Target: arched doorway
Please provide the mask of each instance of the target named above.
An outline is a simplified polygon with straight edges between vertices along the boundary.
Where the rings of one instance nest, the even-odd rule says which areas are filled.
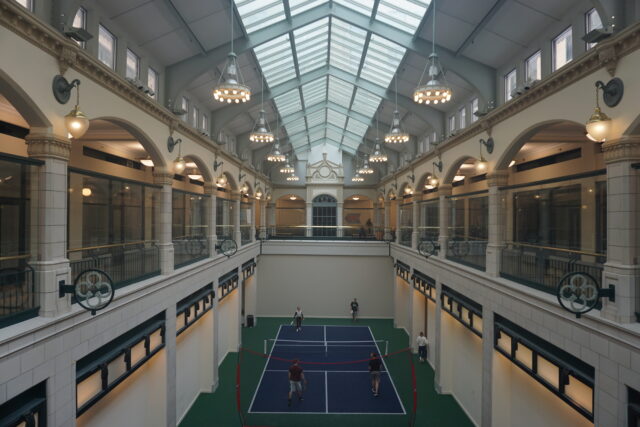
[[[312,215],[313,237],[333,237],[337,236],[337,200],[332,196],[324,194],[314,197],[312,204]]]

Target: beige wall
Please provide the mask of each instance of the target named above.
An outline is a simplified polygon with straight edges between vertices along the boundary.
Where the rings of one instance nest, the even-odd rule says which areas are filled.
[[[240,313],[240,303],[241,303],[239,287],[217,304],[219,312],[218,318],[219,320],[218,335],[218,360],[220,364],[229,352],[236,352],[240,343],[240,329],[239,325]],[[216,295],[220,291],[216,290]]]

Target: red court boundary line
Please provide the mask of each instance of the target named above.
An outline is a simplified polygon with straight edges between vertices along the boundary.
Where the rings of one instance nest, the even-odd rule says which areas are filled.
[[[360,363],[367,362],[372,360],[370,357],[365,359],[355,360],[354,361],[332,362],[306,362],[301,359],[297,359],[299,364],[314,365],[344,365]],[[245,351],[263,358],[292,363],[294,359],[290,359],[282,358],[276,356],[268,355],[264,353],[241,347],[238,351]],[[407,347],[385,355],[381,355],[382,358],[387,358],[407,351],[410,353],[412,348]]]

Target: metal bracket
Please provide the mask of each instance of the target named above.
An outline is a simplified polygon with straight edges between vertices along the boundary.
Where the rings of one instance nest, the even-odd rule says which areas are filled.
[[[75,286],[73,285],[67,285],[65,280],[60,280],[59,283],[59,298],[63,298],[66,294],[74,294],[75,292]]]
[[[175,146],[182,143],[182,141],[180,138],[176,139],[175,139],[171,136],[169,136],[167,140],[167,146],[168,150],[170,153],[174,151]]]
[[[598,81],[594,84],[597,88],[602,90],[603,94],[603,100],[605,104],[609,107],[614,107],[618,105],[622,98],[624,93],[624,85],[621,79],[616,77],[612,79],[608,82],[606,84],[602,81]]]
[[[247,175],[240,172],[238,177],[239,179],[239,183],[243,181],[243,180],[246,176]]]
[[[411,175],[408,175],[408,177],[413,185],[414,182],[415,184],[415,173],[414,175],[413,171]]]
[[[482,147],[483,144],[486,148],[487,153],[491,154],[493,152],[494,146],[494,141],[492,137],[490,137],[486,140],[482,139],[479,141]]]
[[[611,302],[615,302],[615,285],[610,284],[608,288],[604,289],[599,289],[598,292],[598,297],[601,298],[607,298]]]
[[[433,162],[433,166],[435,166],[441,174],[443,170],[443,164],[442,160],[437,161],[439,162]]]
[[[53,94],[56,100],[61,104],[65,104],[69,101],[72,89],[80,85],[80,79],[75,79],[70,82],[64,77],[61,75],[56,75],[53,80],[52,84],[52,88]]]

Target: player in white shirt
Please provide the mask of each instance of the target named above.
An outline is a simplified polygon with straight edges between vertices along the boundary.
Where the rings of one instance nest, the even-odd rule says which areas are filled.
[[[418,353],[420,362],[424,362],[427,358],[427,349],[428,341],[423,332],[420,332],[419,335],[416,340],[418,347]]]

